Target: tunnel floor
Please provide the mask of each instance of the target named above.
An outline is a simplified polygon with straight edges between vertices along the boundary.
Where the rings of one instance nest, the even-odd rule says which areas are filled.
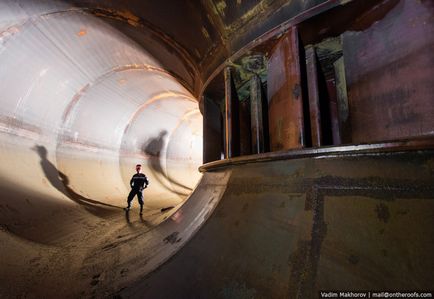
[[[137,199],[133,199],[132,208],[127,214],[122,207],[99,207],[97,215],[80,205],[73,204],[61,206],[57,201],[55,209],[50,208],[43,219],[27,219],[17,212],[15,222],[8,225],[2,224],[0,229],[2,265],[0,272],[0,298],[96,298],[109,297],[118,291],[156,268],[178,250],[195,232],[216,205],[225,186],[225,181],[217,174],[217,182],[209,183],[207,179],[202,180],[202,187],[196,188],[187,201],[168,207],[165,199],[160,201],[156,198],[147,198],[145,192],[143,216],[139,214]],[[209,195],[216,199],[209,202]]]
[[[52,227],[43,244],[20,238],[2,226],[0,254],[3,258],[0,281],[9,283],[2,286],[2,298],[24,297],[29,298],[298,298],[315,298],[319,290],[367,289],[372,290],[427,290],[434,284],[431,271],[434,266],[431,254],[434,250],[433,227],[434,193],[433,184],[433,152],[429,150],[403,153],[348,155],[278,161],[221,167],[205,173],[190,197],[183,205],[162,213],[160,209],[145,209],[143,219],[139,216],[137,206],[129,213],[130,219],[121,209],[114,209],[102,219],[80,209],[72,209],[67,213],[69,233],[60,227],[56,232],[56,221],[47,221],[47,225]]]
[[[167,10],[167,4],[113,1],[0,0],[0,298],[138,298],[163,299],[218,298],[316,298],[320,290],[428,290],[434,286],[434,158],[429,101],[424,100],[431,92],[429,62],[430,39],[422,38],[430,32],[432,5],[425,1],[386,1],[390,7],[361,11],[351,28],[344,6],[354,1],[261,1],[250,10],[255,1],[237,1],[238,9],[220,20],[207,14],[224,10],[225,1],[190,1],[180,10]],[[346,54],[348,73],[355,88],[348,109],[358,112],[348,122],[355,138],[341,142],[334,153],[327,146],[303,147],[304,130],[309,131],[310,108],[297,99],[305,98],[306,77],[323,80],[321,68],[311,63],[312,74],[305,75],[303,35],[315,41],[315,48],[332,36],[341,42],[330,56]],[[270,107],[281,100],[289,110],[271,111],[270,138],[297,131],[293,144],[273,144],[270,152],[248,156],[229,153],[229,144],[242,138],[229,132],[229,118],[238,119],[228,110],[229,98],[235,100],[238,88],[232,88],[232,68],[238,68],[245,55],[262,57],[267,74],[265,99]],[[135,164],[142,163],[151,185],[145,192],[144,214],[140,216],[136,198],[129,214],[124,209]],[[371,141],[423,136],[431,139],[426,146],[392,146],[386,141],[383,152]],[[204,143],[214,154],[202,176],[198,170],[202,160]],[[294,45],[294,55],[286,55],[286,45]],[[384,36],[388,36],[389,53],[383,46]],[[228,159],[220,161],[224,144]],[[392,22],[383,23],[385,10]],[[333,6],[339,13],[325,14]],[[318,82],[315,93],[324,93]],[[393,89],[377,88],[378,82]],[[412,81],[406,77],[415,70]],[[334,68],[337,60],[326,65]],[[174,12],[177,18],[166,19]],[[380,106],[390,109],[383,113]]]
[[[2,226],[0,231],[2,242],[0,248],[0,253],[3,261],[0,281],[11,283],[7,286],[2,284],[0,298],[16,298],[16,296],[28,298],[41,298],[40,295],[56,299],[56,294],[62,294],[66,297],[77,290],[84,290],[96,287],[101,279],[110,280],[110,278],[95,272],[95,268],[109,269],[119,269],[122,275],[128,275],[128,267],[120,269],[115,264],[121,259],[130,259],[129,251],[120,252],[118,246],[122,244],[126,244],[133,239],[146,238],[146,234],[161,222],[174,214],[179,207],[179,205],[163,212],[159,209],[148,209],[145,204],[143,215],[139,215],[139,208],[134,208],[128,213],[119,208],[105,208],[106,215],[100,217],[96,217],[79,207],[69,208],[61,214],[63,224],[58,226],[59,216],[48,219],[41,225],[37,223],[25,223],[26,234],[38,239],[38,243],[27,240],[8,230],[7,226]],[[147,256],[139,246],[135,254],[139,256]],[[130,261],[133,266],[136,260]]]

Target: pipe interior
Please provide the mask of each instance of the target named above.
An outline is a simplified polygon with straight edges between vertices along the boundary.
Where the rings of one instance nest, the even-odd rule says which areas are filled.
[[[0,180],[4,192],[2,208],[14,213],[0,213],[2,223],[20,236],[37,239],[37,235],[25,229],[29,222],[41,224],[54,217],[60,222],[73,209],[78,207],[80,212],[100,217],[108,217],[126,205],[130,178],[135,172],[135,165],[140,163],[151,184],[145,192],[145,210],[156,210],[169,207],[179,207],[191,193],[201,176],[197,169],[202,161],[202,119],[196,99],[143,47],[103,20],[62,2],[42,1],[1,1],[0,6],[0,140],[1,147]],[[132,205],[138,206],[136,199]]]

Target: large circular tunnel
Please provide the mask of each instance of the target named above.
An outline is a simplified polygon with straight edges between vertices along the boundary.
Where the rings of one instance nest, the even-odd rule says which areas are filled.
[[[62,267],[67,267],[67,251],[73,250],[72,256],[82,258],[101,244],[102,236],[116,232],[118,238],[146,233],[176,212],[192,192],[201,177],[198,168],[202,161],[202,118],[197,101],[188,90],[143,47],[102,18],[69,4],[56,1],[1,1],[0,6],[0,140],[1,147],[0,180],[1,195],[0,218],[3,243],[1,253],[10,262],[2,266],[1,281],[22,281],[0,296],[31,294],[47,295],[42,286],[32,286],[29,267],[43,269],[54,252],[63,247]],[[144,215],[139,218],[137,202],[134,198],[131,216],[123,212],[136,164],[141,164],[150,184],[145,193]],[[44,274],[51,284],[54,276],[68,277],[69,269],[60,274],[51,270]],[[149,235],[146,242],[151,244],[154,236]]]
[[[180,84],[143,48],[111,26],[79,9],[72,9],[67,5],[59,3],[15,2],[2,3],[1,87],[2,157],[1,172],[3,184],[19,189],[21,200],[36,195],[47,198],[56,198],[55,204],[72,204],[71,198],[87,209],[89,203],[101,206],[123,206],[135,164],[143,163],[152,186],[147,193],[149,207],[162,208],[181,204],[190,193],[200,177],[197,168],[201,162],[202,130],[201,116],[195,98]],[[20,203],[11,200],[11,208]],[[56,172],[62,173],[63,177],[57,177]],[[31,214],[38,214],[32,209]]]
[[[317,298],[320,290],[428,290],[433,284],[433,209],[432,70],[432,18],[434,7],[429,1],[397,0],[273,0],[129,1],[105,0],[0,0],[0,298]],[[135,197],[131,211],[124,210],[136,164],[140,164],[150,183],[144,192],[143,215]],[[268,145],[249,150],[249,142]]]

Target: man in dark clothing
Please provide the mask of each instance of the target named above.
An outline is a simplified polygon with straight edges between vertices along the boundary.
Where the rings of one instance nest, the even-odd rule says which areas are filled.
[[[136,195],[137,195],[140,206],[140,215],[142,215],[143,207],[143,189],[147,188],[149,182],[146,176],[142,173],[141,172],[141,165],[137,163],[136,168],[136,174],[134,174],[130,181],[131,190],[128,196],[127,202],[128,206],[124,209],[128,212],[130,210],[131,206],[131,202]]]

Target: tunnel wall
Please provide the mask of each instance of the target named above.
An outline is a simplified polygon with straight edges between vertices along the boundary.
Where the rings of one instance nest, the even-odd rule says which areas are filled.
[[[434,62],[433,56],[434,48],[434,22],[432,17],[434,13],[434,3],[430,1],[408,1],[395,1],[395,7],[383,18],[377,21],[368,28],[357,28],[357,30],[345,32],[342,38],[349,106],[349,118],[351,123],[353,143],[380,141],[428,135],[433,135],[434,121],[432,116],[434,112],[433,98],[434,90],[433,78]],[[373,12],[371,18],[377,17]]]
[[[419,139],[432,136],[434,131],[432,96],[434,84],[432,70],[433,21],[434,6],[431,1],[385,0],[381,1],[351,1],[340,3],[330,1],[305,11],[281,24],[260,38],[251,42],[216,69],[205,88],[204,94],[225,110],[223,98],[228,95],[223,78],[224,66],[232,66],[236,92],[239,96],[239,107],[254,96],[247,91],[250,78],[256,73],[260,74],[267,93],[269,122],[267,132],[270,138],[271,151],[288,150],[300,148],[313,148],[336,145],[374,143],[386,141]],[[205,120],[208,126],[225,128],[214,118]],[[228,143],[237,144],[244,141],[231,137],[225,139]],[[205,148],[214,159],[219,160],[211,148]],[[241,128],[246,122],[242,120],[233,122]]]
[[[116,294],[129,298],[318,298],[318,291],[339,290],[408,290],[429,291],[434,282],[431,273],[434,265],[431,254],[434,249],[433,229],[434,223],[433,154],[432,150],[402,153],[340,154],[320,157],[235,165],[223,164],[206,168],[212,174],[229,175],[227,187],[219,204],[210,218],[192,240],[162,267]]]
[[[225,13],[228,2],[203,2],[216,6],[214,22],[220,22],[222,41],[212,45],[204,55],[201,49],[188,49],[196,54],[201,76],[195,77],[184,67],[177,75],[180,80],[187,73],[182,86],[176,84],[172,74],[132,39],[140,39],[144,24],[128,13],[95,9],[96,1],[74,1],[91,5],[92,9],[79,8],[60,2],[3,1],[0,5],[1,23],[0,74],[1,110],[1,224],[2,254],[10,253],[0,273],[1,293],[14,281],[18,282],[9,291],[10,296],[36,294],[45,297],[102,297],[113,296],[165,298],[170,297],[312,297],[321,288],[335,289],[361,286],[374,289],[395,288],[426,288],[433,284],[430,271],[433,267],[429,254],[433,251],[432,228],[432,152],[335,156],[261,163],[219,169],[205,175],[189,201],[168,220],[160,211],[161,207],[179,206],[192,190],[198,177],[195,166],[200,163],[201,119],[196,103],[186,88],[197,91],[202,82],[192,79],[209,75],[232,53],[268,29],[323,1],[266,1],[240,9],[241,15]],[[127,213],[119,222],[119,206],[124,202],[132,169],[138,160],[144,164],[154,189],[148,191],[147,205],[158,211],[158,221],[151,224],[143,220],[132,223]],[[172,45],[161,50],[166,58],[183,54],[183,50]],[[209,217],[202,230],[173,259],[167,260],[185,244]],[[118,218],[104,217],[99,207],[113,209]],[[71,206],[78,215],[60,213]],[[203,37],[215,37],[201,27]],[[86,233],[84,237],[77,234],[70,240],[71,235],[82,230]],[[224,192],[223,198],[216,211],[212,212]],[[159,47],[152,44],[152,52],[158,52]],[[159,41],[169,36],[160,34]],[[164,267],[154,270],[166,260]]]
[[[142,163],[153,187],[148,190],[149,206],[173,207],[182,203],[192,191],[200,177],[197,168],[201,164],[202,148],[202,118],[194,98],[152,55],[112,24],[82,9],[61,1],[1,1],[0,6],[0,131],[1,155],[0,172],[1,208],[0,215],[2,224],[20,235],[32,238],[32,234],[26,231],[24,219],[45,219],[55,211],[59,212],[65,207],[79,207],[100,217],[103,209],[124,206],[135,164]],[[153,144],[154,149],[147,153],[146,145]],[[53,213],[54,217],[62,218],[61,213]],[[159,137],[162,130],[168,133]],[[159,39],[152,46],[157,48]]]
[[[324,0],[265,0],[259,1],[253,0],[233,1],[219,0],[163,2],[132,0],[127,3],[111,0],[98,1],[94,0],[69,0],[71,4],[85,9],[91,14],[104,19],[149,50],[151,54],[161,60],[162,64],[196,96],[201,93],[203,85],[214,71],[233,54],[241,49],[247,44],[273,28],[299,14],[327,1]],[[155,47],[153,41],[159,41],[165,46],[161,47]],[[332,1],[334,5],[348,1]]]

